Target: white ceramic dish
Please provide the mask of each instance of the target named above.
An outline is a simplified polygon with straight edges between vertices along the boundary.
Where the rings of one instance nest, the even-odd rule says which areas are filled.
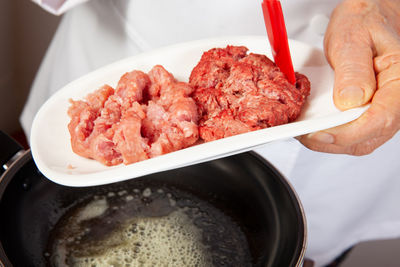
[[[39,169],[47,178],[59,184],[71,186],[87,186],[98,185],[116,182],[170,169],[210,160],[253,149],[268,142],[300,135],[336,126],[354,120],[364,112],[367,107],[358,108],[342,112],[335,107],[332,100],[333,72],[328,65],[322,52],[305,44],[295,41],[290,41],[290,47],[295,70],[308,76],[311,82],[311,93],[301,116],[296,122],[247,133],[199,145],[129,165],[121,165],[110,167],[105,166],[96,161],[81,157],[73,153],[70,144],[70,137],[67,127],[70,119],[67,114],[70,99],[81,99],[105,83],[115,87],[121,75],[134,69],[138,69],[147,72],[156,64],[161,64],[179,80],[187,81],[192,69],[200,59],[203,52],[213,47],[224,47],[229,44],[247,46],[251,52],[262,53],[272,58],[266,36],[239,36],[202,40],[174,45],[138,55],[112,64],[97,70],[69,84],[57,92],[41,107],[34,120],[31,133],[30,141],[33,158]]]

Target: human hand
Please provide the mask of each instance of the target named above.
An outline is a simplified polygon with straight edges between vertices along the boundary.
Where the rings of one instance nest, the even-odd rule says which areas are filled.
[[[335,78],[333,98],[335,104],[339,109],[344,110],[360,106],[371,101],[370,108],[356,120],[340,126],[303,136],[298,138],[301,143],[312,150],[331,153],[340,153],[354,155],[362,155],[369,154],[392,137],[400,128],[400,0],[346,0],[337,6],[332,15],[325,37],[324,43],[326,57],[335,72]]]

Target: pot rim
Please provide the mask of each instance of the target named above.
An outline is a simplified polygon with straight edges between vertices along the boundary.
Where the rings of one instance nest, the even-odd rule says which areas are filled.
[[[296,205],[295,205],[297,216],[300,217],[299,220],[302,224],[302,229],[300,229],[303,234],[300,244],[301,248],[297,257],[296,267],[299,267],[303,265],[303,263],[307,246],[307,239],[308,235],[307,230],[307,222],[305,214],[304,208],[296,191],[293,186],[287,178],[275,167],[266,159],[261,155],[254,151],[246,152],[250,154],[267,166],[280,180],[287,191],[292,200]],[[0,202],[7,187],[9,183],[22,166],[31,160],[33,160],[30,149],[27,149],[14,161],[0,177]],[[0,267],[7,266],[12,266],[4,250],[1,240],[0,241]]]
[[[298,194],[289,180],[271,163],[260,154],[255,151],[248,152],[260,160],[265,164],[269,166],[269,167],[274,173],[278,177],[279,177],[289,193],[290,196],[294,202],[299,205],[295,208],[298,209],[298,216],[300,212],[301,217],[301,221],[303,225],[302,230],[304,234],[302,239],[301,250],[299,255],[298,260],[295,266],[298,267],[303,266],[303,263],[307,246],[308,235],[307,226],[307,222],[304,208]]]
[[[24,164],[31,160],[31,156],[30,149],[26,150],[17,157],[8,167],[5,171],[0,177],[0,202],[7,187],[9,183],[14,176]],[[9,260],[5,252],[1,240],[0,243],[0,267],[11,266],[13,266]]]

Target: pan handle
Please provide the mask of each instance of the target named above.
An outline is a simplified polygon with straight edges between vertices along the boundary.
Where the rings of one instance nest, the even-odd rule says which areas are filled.
[[[8,135],[2,131],[0,131],[0,148],[1,146],[0,153],[0,176],[5,172],[12,163],[13,162],[24,152],[24,148],[12,138]]]

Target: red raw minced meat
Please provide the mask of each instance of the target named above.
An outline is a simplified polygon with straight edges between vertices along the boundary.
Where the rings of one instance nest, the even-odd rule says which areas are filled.
[[[115,89],[107,84],[87,96],[85,100],[72,101],[68,113],[71,119],[68,126],[71,137],[71,145],[74,152],[84,157],[94,159],[106,165],[129,164],[188,147],[196,143],[200,137],[206,142],[238,134],[291,122],[298,117],[310,91],[310,83],[304,75],[296,73],[296,85],[290,84],[284,75],[274,63],[264,55],[248,53],[245,46],[228,46],[224,48],[214,48],[204,53],[199,62],[190,75],[189,84],[175,80],[172,74],[159,65],[155,66],[148,74],[137,70],[126,73],[121,77]]]
[[[203,54],[200,61],[191,72],[189,83],[195,90],[192,96],[196,101],[200,114],[199,129],[200,137],[206,141],[210,141],[238,134],[291,122],[298,117],[310,91],[310,81],[303,75],[296,72],[296,84],[292,85],[274,63],[264,55],[247,53],[248,49],[243,46],[228,46],[224,48],[215,48],[208,51]]]
[[[71,105],[68,111],[71,120],[68,126],[70,132],[72,149],[76,153],[84,157],[94,159],[106,165],[129,164],[187,147],[195,143],[198,139],[198,124],[199,114],[194,100],[189,96],[193,90],[187,83],[176,81],[173,76],[159,65],[152,68],[148,74],[136,70],[127,73],[122,76],[115,90],[110,85],[105,85],[87,96],[85,101],[71,101]]]

